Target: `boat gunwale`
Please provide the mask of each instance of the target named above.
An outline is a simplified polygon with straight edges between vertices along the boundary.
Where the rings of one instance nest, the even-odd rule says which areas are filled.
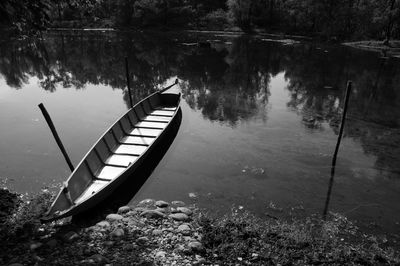
[[[57,199],[58,199],[65,188],[65,184],[67,184],[74,175],[79,167],[84,163],[88,156],[94,149],[99,142],[108,134],[115,125],[135,108],[140,105],[147,100],[154,96],[158,94],[169,94],[164,90],[159,90],[154,92],[135,104],[134,106],[130,108],[124,113],[109,127],[103,133],[91,147],[81,160],[77,165],[74,170],[63,184],[48,210],[41,218],[41,222],[48,222],[65,217],[69,216],[68,213],[69,213],[89,200],[94,196],[100,193],[104,189],[110,186],[114,181],[118,180],[120,176],[130,169],[144,156],[162,135],[169,127],[172,122],[175,119],[176,115],[180,109],[181,92],[178,93],[178,101],[176,105],[176,109],[165,127],[149,146],[145,150],[140,156],[138,156],[135,162],[131,164],[123,171],[119,174],[112,180],[109,181],[107,185],[103,187],[98,191],[85,200],[77,204],[74,204],[57,215],[56,216],[54,211],[53,214],[49,216],[49,215],[52,210]],[[79,198],[78,196],[74,201]],[[144,112],[145,112],[144,108],[142,107]]]

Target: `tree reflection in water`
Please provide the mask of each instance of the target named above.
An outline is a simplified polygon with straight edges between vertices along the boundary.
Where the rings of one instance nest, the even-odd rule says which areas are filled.
[[[359,140],[366,153],[376,155],[376,168],[393,172],[396,177],[400,171],[396,159],[400,157],[400,135],[399,131],[400,119],[399,96],[400,72],[399,61],[395,59],[382,59],[362,51],[338,47],[319,48],[316,44],[286,45],[270,42],[264,42],[256,38],[240,37],[232,40],[232,44],[225,44],[222,36],[219,40],[207,41],[210,36],[191,36],[186,34],[132,33],[93,33],[85,32],[67,33],[53,32],[47,34],[43,40],[22,40],[8,41],[0,43],[0,72],[10,87],[20,89],[33,76],[38,77],[40,86],[45,90],[52,92],[61,87],[67,88],[84,89],[86,84],[102,84],[123,90],[125,103],[129,105],[128,96],[126,92],[123,57],[128,57],[132,78],[132,85],[135,103],[172,77],[178,77],[181,81],[183,97],[191,108],[200,110],[204,118],[234,127],[239,123],[254,118],[260,118],[266,122],[270,92],[270,80],[281,72],[288,82],[287,90],[289,94],[288,108],[300,115],[304,125],[311,132],[331,128],[337,133],[345,84],[350,78],[355,86],[351,97],[348,116],[350,120],[345,129],[345,136]],[[199,42],[203,45],[185,45],[187,42]]]

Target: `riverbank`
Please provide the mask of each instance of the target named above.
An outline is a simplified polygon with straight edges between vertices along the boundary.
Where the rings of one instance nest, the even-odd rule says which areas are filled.
[[[274,218],[263,220],[243,210],[233,209],[229,215],[219,218],[214,218],[207,214],[208,210],[199,210],[193,205],[187,205],[181,201],[166,202],[149,199],[142,201],[135,206],[121,206],[116,213],[106,215],[103,220],[98,221],[91,225],[80,226],[66,219],[48,224],[40,224],[37,219],[50,202],[50,193],[46,192],[29,201],[20,203],[2,224],[0,237],[2,245],[0,261],[0,265],[178,265],[273,265],[290,263],[295,265],[314,264],[361,264],[365,265],[388,264],[394,265],[400,263],[399,255],[389,248],[382,248],[376,237],[364,234],[343,216],[332,214],[326,222],[316,217],[310,217],[304,220],[288,222]]]
[[[368,40],[365,41],[351,42],[342,43],[344,44],[344,45],[359,49],[373,51],[381,53],[383,57],[391,56],[400,57],[400,40],[395,40],[391,41],[389,45],[385,45],[382,41]]]

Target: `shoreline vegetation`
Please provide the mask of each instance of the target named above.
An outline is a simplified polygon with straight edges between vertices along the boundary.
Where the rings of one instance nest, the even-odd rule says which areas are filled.
[[[301,41],[311,41],[315,40],[315,36],[300,35],[284,33],[285,32],[268,32],[262,29],[254,29],[251,33],[243,31],[239,28],[232,28],[223,30],[217,29],[173,29],[171,28],[167,31],[174,32],[178,32],[180,31],[189,33],[208,34],[217,34],[229,36],[238,36],[248,34],[261,38],[266,37],[270,37],[263,40],[279,42],[286,44],[293,44],[298,43]],[[384,43],[384,41],[374,40],[369,40],[346,42],[341,42],[337,40],[333,40],[333,42],[350,47],[363,50],[381,53],[382,57],[385,58],[391,56],[400,58],[400,40],[392,40],[388,43]],[[143,30],[141,29],[119,28],[107,27],[79,27],[75,28],[63,27],[49,27],[44,30],[47,31],[68,31],[72,32],[77,31],[90,31],[107,32],[130,31],[161,31],[161,28],[152,28]]]
[[[191,1],[175,0],[168,1],[162,0],[137,0],[115,1],[110,0],[88,1],[82,1],[67,0],[61,1],[39,0],[26,1],[4,0],[0,5],[0,27],[11,27],[17,32],[24,34],[42,30],[49,27],[58,28],[104,28],[135,29],[141,30],[148,29],[164,29],[225,30],[238,29],[247,33],[252,33],[258,29],[268,32],[282,32],[286,34],[309,36],[319,39],[336,42],[369,39],[381,40],[388,45],[391,40],[400,38],[400,0],[379,1],[377,0],[355,1],[342,0],[332,1],[286,0],[270,0],[266,1],[240,0]]]
[[[22,265],[280,265],[309,265],[313,264],[332,265],[399,265],[400,259],[398,252],[378,241],[376,236],[364,234],[350,221],[342,215],[331,213],[326,221],[314,216],[299,220],[289,221],[273,218],[261,219],[246,211],[233,208],[227,216],[215,218],[209,210],[200,210],[195,206],[179,201],[168,202],[150,199],[144,200],[133,206],[123,206],[113,213],[106,214],[95,220],[78,223],[65,219],[47,224],[41,224],[38,219],[50,203],[53,196],[49,191],[44,191],[30,200],[22,201],[20,196],[5,189],[0,189],[0,202],[2,209],[0,220],[0,240],[2,244],[0,264],[17,266]]]

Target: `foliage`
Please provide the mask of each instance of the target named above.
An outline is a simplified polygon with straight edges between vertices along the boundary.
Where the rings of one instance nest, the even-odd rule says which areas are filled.
[[[6,219],[1,229],[4,230],[5,228],[8,232],[2,232],[1,237],[3,238],[27,236],[33,234],[40,225],[39,219],[47,210],[50,205],[53,196],[48,190],[44,190],[37,195],[33,196],[30,200],[25,201],[21,201],[18,207],[13,212],[8,215],[8,219]]]
[[[17,208],[21,201],[17,194],[13,193],[12,193],[6,189],[0,188],[0,224],[2,224],[6,221],[8,216],[13,213],[16,208]]]
[[[252,32],[254,28],[267,30],[318,36],[329,40],[370,38],[385,39],[389,40],[400,36],[400,0],[364,0],[360,1],[344,0],[249,0],[220,0],[216,1],[170,0],[65,0],[60,1],[48,0],[35,0],[29,1],[5,0],[0,3],[0,24],[13,25],[20,30],[24,30],[28,28],[41,29],[50,24],[56,27],[129,27],[133,28],[156,27],[185,28],[207,27],[207,29],[223,29],[231,27],[238,27],[247,32]]]
[[[203,236],[202,241],[206,249],[206,259],[212,264],[227,264],[234,265],[238,263],[246,265],[296,265],[329,264],[339,265],[350,264],[367,264],[371,265],[382,263],[399,263],[399,257],[390,249],[381,249],[375,238],[364,240],[361,235],[357,235],[358,243],[351,243],[349,240],[359,233],[354,225],[341,215],[333,214],[330,220],[324,221],[315,216],[310,217],[304,221],[287,222],[280,220],[263,220],[249,213],[233,209],[230,215],[217,219],[205,216],[201,216],[199,220]]]
[[[43,29],[48,23],[50,19],[48,13],[50,5],[49,0],[26,0],[22,1],[14,0],[4,0],[0,2],[0,24],[12,25],[14,27],[19,31],[26,31],[32,29]]]
[[[202,26],[204,26],[207,28],[212,28],[216,29],[221,30],[225,29],[229,25],[227,17],[227,13],[222,9],[218,9],[209,13],[204,17],[202,19]]]
[[[228,0],[227,2],[228,10],[229,10],[228,14],[231,22],[235,25],[239,27],[246,32],[251,30],[251,14],[250,14],[252,2],[251,0]]]

